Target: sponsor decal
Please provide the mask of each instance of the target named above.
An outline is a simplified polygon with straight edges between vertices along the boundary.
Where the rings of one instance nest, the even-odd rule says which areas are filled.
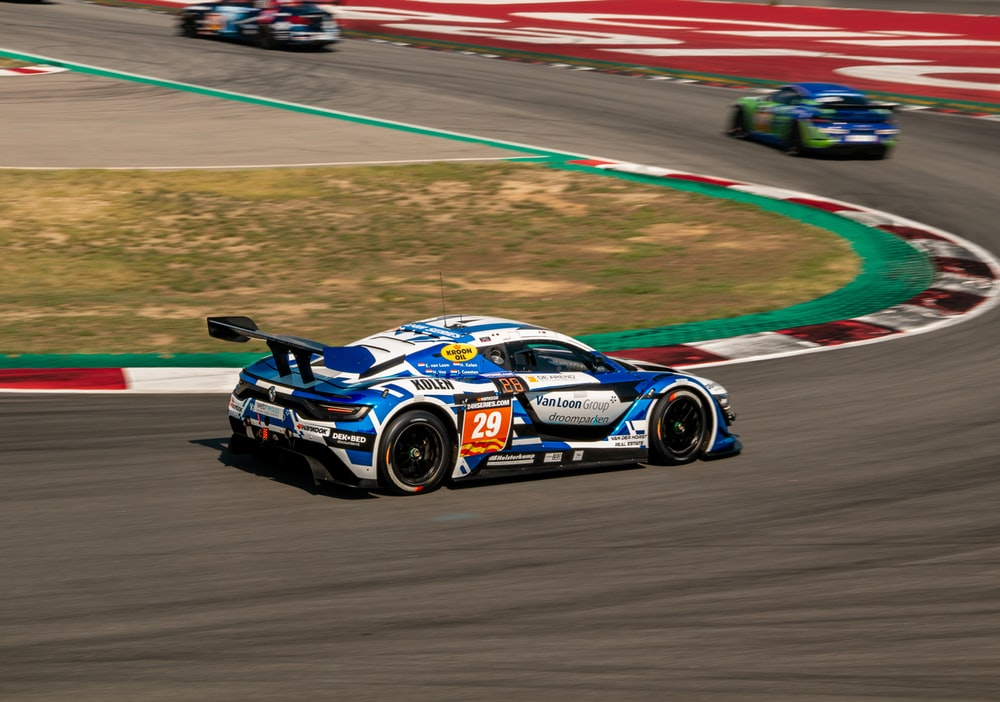
[[[415,389],[424,391],[443,390],[454,390],[454,383],[449,380],[438,378],[415,378],[410,381]]]
[[[374,434],[365,434],[332,429],[327,438],[327,444],[342,448],[365,451],[369,452],[373,450],[374,442]]]
[[[584,454],[584,450],[574,450],[572,456],[572,461],[582,461]]]
[[[445,328],[423,323],[411,323],[398,328],[401,331],[408,331],[421,333],[458,340],[459,339],[467,338],[466,334],[458,332],[454,332]]]
[[[605,425],[610,423],[624,410],[624,404],[614,392],[596,391],[592,393],[581,392],[573,393],[545,393],[539,394],[531,400],[531,405],[543,422],[572,425]]]
[[[547,396],[543,395],[536,398],[535,404],[540,407],[549,407],[571,409],[586,409],[603,412],[611,408],[611,402],[587,398],[583,399],[569,399],[557,396]]]
[[[331,430],[327,427],[300,423],[296,425],[297,429],[304,433],[308,433],[323,436],[327,436]]]
[[[544,454],[543,461],[545,463],[557,463],[561,462],[562,458],[562,452],[550,452]]]
[[[513,413],[512,400],[508,398],[492,398],[466,404],[460,411],[461,439],[461,456],[473,456],[502,451],[508,444],[511,434]]]
[[[464,363],[470,361],[478,355],[478,351],[476,347],[468,344],[451,344],[442,348],[440,353],[442,357],[454,363]]]
[[[592,416],[583,416],[555,413],[551,413],[545,417],[546,422],[554,424],[562,424],[585,425],[585,424],[600,425],[608,422],[602,421],[602,417]]]
[[[487,462],[488,465],[521,465],[534,464],[535,460],[535,454],[497,454],[488,457]]]
[[[613,447],[618,448],[638,448],[645,445],[645,437],[641,436],[632,436],[630,437],[611,437],[610,442]]]
[[[282,407],[268,403],[258,399],[254,400],[253,410],[259,414],[276,419],[284,419],[284,410]]]
[[[530,383],[537,383],[541,384],[554,382],[561,384],[566,384],[576,382],[593,382],[593,378],[582,373],[547,373],[543,374],[534,374],[529,376],[525,376]]]

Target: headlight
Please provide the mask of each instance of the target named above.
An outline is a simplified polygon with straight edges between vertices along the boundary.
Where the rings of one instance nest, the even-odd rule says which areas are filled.
[[[728,421],[730,422],[734,421],[736,415],[732,409],[728,392],[725,387],[718,383],[704,378],[699,378],[711,395],[717,401]]]

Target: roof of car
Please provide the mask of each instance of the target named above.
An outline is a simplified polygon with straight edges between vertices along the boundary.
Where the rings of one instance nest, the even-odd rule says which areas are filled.
[[[853,88],[840,84],[821,82],[804,82],[792,84],[793,86],[813,97],[824,95],[850,95],[863,96],[863,93]]]
[[[579,346],[580,342],[566,335],[543,327],[504,318],[491,316],[454,314],[440,316],[403,324],[397,327],[377,333],[355,342],[351,346],[363,345],[373,350],[377,357],[412,353],[418,349],[443,343],[468,345],[482,347],[507,341],[527,339],[547,339],[573,342]]]

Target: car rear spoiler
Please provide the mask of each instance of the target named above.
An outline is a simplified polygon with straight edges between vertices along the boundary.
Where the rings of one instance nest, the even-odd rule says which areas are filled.
[[[271,351],[277,370],[282,377],[293,374],[288,356],[293,357],[302,380],[306,383],[314,383],[315,377],[311,363],[314,356],[322,356],[325,367],[337,371],[361,373],[369,369],[374,363],[374,357],[368,349],[361,346],[331,347],[313,340],[292,336],[271,334],[260,330],[253,320],[245,316],[207,317],[208,331],[211,337],[231,342],[244,343],[252,339],[264,340]]]
[[[884,101],[874,100],[869,101],[869,105],[876,108],[887,109],[891,111],[895,111],[902,106],[899,104],[901,103]]]

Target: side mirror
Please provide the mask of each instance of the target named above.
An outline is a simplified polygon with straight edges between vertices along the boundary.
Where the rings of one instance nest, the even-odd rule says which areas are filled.
[[[615,366],[603,355],[594,351],[588,358],[588,367],[595,373],[615,372],[616,370]]]

